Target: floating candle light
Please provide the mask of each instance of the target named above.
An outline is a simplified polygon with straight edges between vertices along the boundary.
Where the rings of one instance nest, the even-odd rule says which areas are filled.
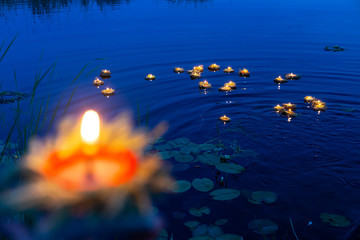
[[[201,78],[201,74],[202,73],[198,72],[195,71],[191,73],[190,77],[192,80],[196,79]]]
[[[114,95],[116,94],[114,89],[110,88],[107,88],[101,91],[102,96],[103,95],[108,98],[110,97],[108,96]]]
[[[314,111],[326,111],[327,109],[326,103],[321,101],[322,100],[315,100],[312,102],[312,106],[310,107],[312,107]]]
[[[313,110],[316,111],[326,111],[327,109],[327,107],[325,103],[323,102],[321,103],[316,104],[313,106]]]
[[[288,103],[283,103],[282,106],[283,107],[287,110],[292,110],[293,112],[296,108],[296,104]]]
[[[276,111],[279,112],[283,110],[284,110],[284,108],[278,104],[273,108],[275,112]]]
[[[105,70],[101,70],[100,75],[101,78],[106,79],[110,78],[111,77],[111,73],[110,70],[109,70],[103,69]]]
[[[230,81],[227,83],[225,84],[227,85],[232,89],[236,89],[237,87],[236,88],[236,83],[232,81]]]
[[[220,117],[219,120],[225,123],[232,121],[231,120],[231,118],[230,118],[225,115],[224,115]]]
[[[220,70],[220,66],[214,63],[212,64],[208,67],[208,70],[212,71],[216,71]]]
[[[325,102],[322,102],[322,101],[318,99],[314,99],[312,102],[312,106],[323,103]]]
[[[156,79],[155,75],[151,74],[149,74],[145,77],[145,81],[146,80],[152,81]]]
[[[128,214],[130,208],[135,208],[135,214],[151,206],[149,202],[149,194],[165,190],[171,183],[158,155],[145,153],[145,147],[165,131],[164,126],[159,126],[150,134],[133,129],[130,117],[124,114],[115,118],[112,122],[101,125],[99,115],[94,111],[90,110],[85,113],[81,125],[73,119],[66,118],[62,123],[55,138],[46,140],[32,139],[30,143],[29,151],[24,157],[21,168],[36,175],[36,179],[30,180],[25,184],[5,193],[1,192],[1,205],[5,201],[7,205],[14,206],[24,209],[37,207],[42,210],[59,211],[68,211],[72,214],[75,210],[88,211],[96,215],[95,211],[102,214],[108,213],[116,214],[125,208]],[[127,203],[131,201],[131,207]]]
[[[176,73],[181,74],[179,73],[183,73],[186,71],[184,69],[179,67],[175,67],[173,71]]]
[[[289,73],[285,75],[285,79],[296,80],[300,79],[302,77],[300,75],[292,73]]]
[[[225,85],[219,88],[218,90],[222,92],[232,91],[231,90],[233,89],[227,84],[225,84]]]
[[[315,100],[317,99],[311,96],[307,96],[305,97],[304,98],[304,102],[310,103],[314,101]]]
[[[250,71],[249,73],[248,69],[243,68],[242,70],[239,70],[239,75],[245,77],[249,77],[250,75]]]
[[[280,111],[281,114],[288,117],[292,117],[296,116],[296,113],[290,109],[286,110],[284,110]]]
[[[210,83],[206,80],[199,82],[199,88],[202,89],[207,89],[212,87]]]
[[[280,84],[280,83],[284,83],[288,82],[288,81],[284,79],[280,76],[279,76],[273,80],[275,81],[273,82]]]
[[[98,86],[104,85],[104,81],[101,80],[97,78],[93,81],[92,85],[98,88],[100,87]]]
[[[201,73],[204,71],[203,65],[201,65],[193,67],[193,71]]]
[[[233,70],[229,65],[227,68],[223,70],[225,73],[233,73],[234,72],[234,68]]]

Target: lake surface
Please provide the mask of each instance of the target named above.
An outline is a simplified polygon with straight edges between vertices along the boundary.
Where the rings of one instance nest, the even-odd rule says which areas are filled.
[[[71,114],[82,114],[86,109],[93,108],[105,118],[110,118],[127,109],[133,112],[136,123],[139,111],[142,125],[154,126],[162,120],[168,121],[170,127],[165,136],[166,141],[185,137],[198,144],[213,140],[214,145],[220,141],[226,148],[221,154],[234,154],[229,145],[238,144],[241,149],[255,151],[249,156],[232,159],[246,168],[244,172],[236,175],[220,173],[226,180],[229,188],[239,189],[242,193],[260,190],[276,192],[278,198],[275,203],[257,205],[249,202],[245,194],[226,202],[213,200],[208,194],[191,189],[187,192],[168,197],[170,205],[165,201],[158,206],[166,222],[165,229],[176,239],[186,239],[192,236],[191,231],[182,223],[193,219],[208,225],[223,217],[230,221],[222,226],[223,232],[241,235],[245,239],[264,239],[247,227],[253,219],[270,219],[278,224],[277,239],[295,239],[289,223],[290,217],[300,239],[343,239],[353,226],[360,221],[359,201],[360,197],[360,126],[360,2],[356,0],[283,1],[182,0],[43,1],[0,1],[0,39],[8,43],[18,33],[15,42],[0,65],[2,90],[19,90],[26,93],[31,90],[36,72],[44,73],[49,66],[57,62],[53,77],[41,83],[36,94],[38,103],[49,99],[50,113],[61,99],[57,120],[65,108],[73,89],[77,87],[67,112]],[[214,86],[210,91],[198,90],[198,80],[191,80],[188,74],[175,74],[172,69],[177,66],[189,69],[202,63],[205,68],[216,62],[223,68],[231,65],[236,71],[232,74],[204,71],[202,79],[206,79]],[[215,181],[217,171],[214,167],[192,161],[188,170],[174,173],[175,178],[191,180],[197,177],[206,177]],[[118,94],[107,99],[91,83],[103,68],[112,70],[112,78],[105,81],[105,86],[115,88]],[[351,225],[344,228],[334,227],[321,221],[320,214],[324,212],[342,215],[351,220]],[[298,116],[291,119],[276,114],[272,109],[275,105],[288,102],[296,103]],[[309,94],[326,102],[328,110],[320,113],[312,110],[302,99]],[[290,72],[301,74],[302,78],[277,86],[272,79]],[[188,214],[189,208],[208,206],[212,210],[209,216],[197,218]],[[227,93],[216,90],[229,80],[236,82],[237,89]],[[241,78],[237,73],[240,68],[247,68],[251,73],[251,78]],[[324,47],[338,45],[346,49],[342,52],[324,51]],[[221,123],[218,118],[226,113],[233,120],[227,124]],[[151,72],[156,76],[156,81],[145,81],[144,77]],[[184,218],[179,219],[174,212],[187,213]],[[86,64],[86,68],[76,81],[71,83]],[[0,130],[0,136],[3,140],[8,131]],[[7,116],[3,122],[11,122],[13,117]],[[14,106],[1,105],[2,111]],[[17,87],[14,80],[14,68],[16,72]]]

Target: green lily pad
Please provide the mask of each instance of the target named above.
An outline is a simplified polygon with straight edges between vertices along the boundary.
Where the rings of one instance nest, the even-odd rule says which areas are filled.
[[[176,161],[181,162],[189,162],[193,161],[194,157],[193,159],[193,156],[189,155],[185,155],[183,154],[179,153],[174,156]]]
[[[154,148],[159,151],[164,151],[173,149],[172,145],[165,143],[167,144],[163,144],[155,145]]]
[[[176,155],[177,152],[175,151],[162,151],[164,152],[159,152],[160,156],[161,154],[162,159],[166,160],[171,158],[175,156],[173,155]]]
[[[219,156],[218,156],[214,154],[204,153],[200,155],[199,154],[197,158],[196,157],[196,161],[200,162],[204,164],[211,165],[215,165],[215,164],[220,162],[220,160]]]
[[[195,178],[192,182],[192,186],[197,190],[202,192],[206,192],[212,190],[214,186],[214,182],[208,178]]]
[[[197,221],[188,221],[183,224],[191,229],[190,230],[194,229],[196,227],[201,223]]]
[[[320,217],[322,221],[322,222],[327,223],[332,226],[337,227],[346,227],[350,225],[351,223],[351,221],[347,218],[345,216],[334,214],[332,214],[324,212],[325,213],[321,213]]]
[[[214,240],[243,240],[243,238],[241,236],[233,234],[226,234],[216,237],[216,239]]]
[[[192,233],[194,237],[203,236],[207,235],[208,230],[208,226],[205,224],[200,224],[202,225],[198,225],[192,232]]]
[[[213,144],[200,144],[199,147],[200,151],[210,151],[216,148],[217,147]]]
[[[211,210],[207,207],[202,207],[200,208],[191,208],[189,211],[190,214],[197,217],[201,217],[204,214],[208,215],[208,213],[209,215]]]
[[[221,226],[219,225],[223,225],[227,223],[228,221],[228,219],[222,218],[224,219],[220,219],[216,220],[215,224]]]
[[[13,103],[17,101],[21,100],[30,96],[30,94],[17,92],[11,91],[3,91],[1,92],[0,93],[0,104],[8,104]]]
[[[264,203],[269,204],[274,203],[277,199],[277,194],[273,192],[269,191],[254,191],[256,192],[252,192],[250,197],[248,199],[249,202],[255,204],[260,204]]]
[[[215,238],[223,234],[223,230],[218,226],[214,225],[210,225],[209,227],[208,225],[208,235],[214,238]]]
[[[275,233],[278,229],[278,225],[272,221],[268,219],[256,219],[249,222],[248,226],[250,230],[251,228],[254,232],[262,235],[263,234],[268,235],[266,234],[271,234]]]
[[[191,187],[191,182],[186,180],[179,180],[174,182],[169,186],[169,190],[171,190],[175,193],[180,193],[188,191]]]
[[[215,165],[217,169],[223,172],[225,172],[235,174],[241,173],[246,169],[240,165],[233,163],[228,163],[224,162],[222,163],[218,163]]]
[[[220,201],[226,200],[230,200],[236,198],[240,195],[240,191],[235,189],[231,189],[227,188],[229,189],[218,189],[211,192],[210,194],[213,198],[215,200],[222,200]]]
[[[180,152],[187,155],[190,154],[196,154],[200,153],[200,151],[199,147],[196,143],[190,142],[189,143],[185,145],[180,148]]]
[[[187,138],[179,138],[172,140],[167,143],[169,144],[176,148],[177,147],[181,147],[181,146],[186,144],[190,142],[191,141]]]

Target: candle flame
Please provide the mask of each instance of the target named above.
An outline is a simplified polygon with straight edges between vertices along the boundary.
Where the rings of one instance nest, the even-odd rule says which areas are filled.
[[[89,111],[86,111],[82,119],[81,128],[81,136],[84,142],[91,144],[95,143],[98,139],[100,131],[100,121],[99,116],[96,111],[92,110],[87,110]]]

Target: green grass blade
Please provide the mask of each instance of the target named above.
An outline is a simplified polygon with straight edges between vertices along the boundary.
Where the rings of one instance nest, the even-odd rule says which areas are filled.
[[[11,46],[14,42],[18,35],[17,33],[10,43],[0,58],[0,62],[1,62],[9,50]],[[2,45],[3,47],[3,44]]]
[[[48,128],[48,130],[50,129],[55,118],[56,114],[61,102],[62,98],[62,96],[56,106],[51,118]]]
[[[63,118],[64,116],[65,115],[70,104],[76,90],[78,86],[79,85],[77,85],[72,92],[70,97],[67,103],[63,113],[62,116]]]
[[[15,67],[14,68],[14,77],[16,89],[18,88],[17,85],[17,77]]]
[[[71,83],[71,85],[79,78],[82,73],[86,68],[89,64],[86,64],[75,78]]]
[[[14,129],[17,123],[20,116],[20,113],[18,113],[13,123],[12,127],[11,127],[6,139],[3,149],[0,156],[0,161],[2,160],[5,153],[5,151],[12,135]]]
[[[98,69],[99,69],[101,65],[99,65],[93,69],[86,74],[85,77],[87,77],[92,73]]]

